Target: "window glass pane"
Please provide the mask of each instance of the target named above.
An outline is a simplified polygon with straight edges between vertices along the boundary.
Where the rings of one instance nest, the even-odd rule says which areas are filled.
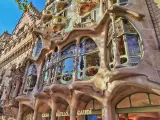
[[[71,56],[76,55],[76,45],[71,45],[65,49],[61,54],[62,59],[63,58]]]
[[[33,50],[33,54],[31,55],[35,56],[38,55],[42,48],[42,42],[40,38],[39,39],[38,41],[37,41]]]
[[[31,65],[28,69],[28,75],[35,74],[37,74],[36,67],[33,65]]]
[[[58,76],[61,75],[62,69],[63,65],[62,67],[62,62],[60,62],[58,66],[57,72],[58,70]]]
[[[85,109],[89,110],[90,109],[94,110],[98,109],[102,109],[102,107],[100,103],[96,100],[94,99],[95,100],[91,100],[87,105]]]
[[[128,22],[130,21],[123,19],[124,29],[125,33],[137,33],[135,29],[131,24],[131,23]]]
[[[98,53],[94,53],[92,54],[86,55],[86,66],[88,67],[95,66],[99,66],[100,64],[99,57]]]
[[[131,103],[133,107],[147,106],[151,105],[149,103],[148,95],[144,93],[138,93],[131,96]]]
[[[117,108],[126,108],[130,107],[130,101],[128,96],[127,98],[123,99],[117,106]]]
[[[128,52],[130,56],[136,56],[140,54],[140,49],[138,41],[138,37],[135,35],[126,35],[127,44],[128,48]]]
[[[118,38],[118,48],[120,55],[125,55],[125,48],[124,43],[123,36],[122,36]]]
[[[128,2],[128,0],[119,0],[121,6],[122,5],[126,5]]]
[[[160,96],[154,94],[150,94],[150,98],[152,106],[153,105],[160,105]]]
[[[64,60],[64,65],[63,72],[66,73],[70,73],[74,71],[74,58],[68,58]]]
[[[49,75],[48,77],[49,74],[49,71],[48,70],[44,72],[44,81],[48,80]]]
[[[90,38],[85,38],[87,39],[83,39],[85,40],[81,42],[83,43],[80,44],[80,54],[84,54],[87,53],[92,52],[98,49],[96,43]]]
[[[30,82],[30,87],[34,87],[36,83],[37,79],[37,76],[33,75],[32,74],[31,84]]]
[[[59,53],[53,53],[51,57],[52,64],[56,62],[57,62],[58,54]]]
[[[79,58],[78,69],[78,73],[77,78],[82,80],[83,78],[83,72],[85,65],[84,67],[85,63],[84,65],[85,61],[84,62],[85,57],[84,56],[80,56]]]
[[[96,54],[91,54],[86,56],[86,75],[89,76],[93,76],[98,72],[98,68],[97,68],[99,65],[99,58],[98,53],[94,53]],[[94,66],[96,67],[93,67]]]

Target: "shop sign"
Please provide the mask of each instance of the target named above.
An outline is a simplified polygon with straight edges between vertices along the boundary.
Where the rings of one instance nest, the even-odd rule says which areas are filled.
[[[78,110],[77,113],[77,115],[91,115],[92,114],[92,110]]]
[[[78,116],[83,115],[91,115],[92,114],[92,110],[78,110],[77,113]],[[68,111],[64,112],[62,112],[58,111],[57,113],[56,111],[56,116],[69,116],[70,114]]]
[[[44,118],[49,117],[49,113],[43,113],[42,116]]]

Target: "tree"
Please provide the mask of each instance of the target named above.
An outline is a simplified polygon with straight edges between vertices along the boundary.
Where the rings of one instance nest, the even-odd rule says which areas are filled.
[[[29,4],[28,0],[15,0],[16,3],[17,1],[19,9],[25,12],[27,12],[29,9]]]

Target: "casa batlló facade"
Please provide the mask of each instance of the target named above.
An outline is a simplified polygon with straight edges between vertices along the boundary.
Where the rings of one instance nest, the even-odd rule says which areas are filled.
[[[1,35],[0,40],[1,44],[0,51],[0,64],[1,96],[1,119],[8,120],[160,120],[160,31],[160,11],[158,2],[151,0],[55,0],[47,0],[45,6],[44,10],[40,13],[31,3],[29,12],[24,13],[12,34],[5,32]]]

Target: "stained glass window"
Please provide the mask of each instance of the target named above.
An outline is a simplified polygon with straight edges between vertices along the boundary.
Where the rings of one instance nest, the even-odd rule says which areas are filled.
[[[37,70],[35,65],[30,65],[32,66],[29,66],[27,73],[26,86],[25,90],[24,91],[25,93],[28,92],[32,91],[35,86],[37,79]]]
[[[76,55],[76,45],[74,44],[75,45],[71,45],[67,47],[63,52],[62,50],[61,57],[62,59],[68,57]]]
[[[112,48],[117,48],[119,52],[120,56],[120,63],[122,64],[126,64],[132,66],[136,65],[140,60],[142,55],[141,48],[142,46],[140,38],[136,30],[129,21],[120,17],[121,18],[117,18],[115,24],[115,28],[117,35],[118,36],[113,36],[113,30],[111,22],[109,25],[108,35],[107,52],[107,60],[108,58],[110,68],[114,68],[114,62],[113,64],[114,56],[114,49]],[[113,37],[118,37],[116,38],[118,42],[116,42],[117,46],[113,46],[113,41],[111,40],[116,39]]]
[[[44,72],[44,81],[47,81],[49,77],[49,73],[51,65],[50,62],[51,64],[51,54],[47,56],[44,66],[43,70]]]
[[[95,42],[90,38],[86,37],[87,38],[82,38],[82,40],[80,44],[79,55],[78,69],[78,73],[77,78],[81,80],[85,80],[89,79],[89,77],[93,76],[98,72],[99,66],[99,57],[98,52],[99,54],[98,48]]]
[[[42,41],[39,37],[38,39],[33,50],[33,52],[32,56],[37,56],[40,52],[42,48]]]
[[[70,44],[69,46],[65,47],[61,53],[60,59],[58,67],[58,80],[62,83],[66,84],[68,82],[66,81],[71,81],[73,77],[73,74],[75,70],[75,58],[77,49],[75,44]]]

